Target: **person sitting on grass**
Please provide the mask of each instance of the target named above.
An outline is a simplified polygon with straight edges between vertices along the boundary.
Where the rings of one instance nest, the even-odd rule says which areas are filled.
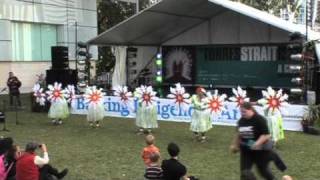
[[[53,180],[53,176],[59,179],[61,179],[68,174],[68,169],[64,169],[63,171],[59,173],[57,169],[53,168],[49,163],[49,158],[47,148],[45,144],[40,145],[36,143],[32,142],[26,145],[25,151],[21,156],[17,158],[16,169],[16,180]],[[35,151],[40,147],[43,153],[43,158],[38,155],[37,156]]]
[[[173,143],[169,143],[167,148],[168,152],[171,157],[170,159],[162,161],[162,167],[161,165],[163,172],[164,180],[196,180],[198,179],[192,176],[187,176],[187,169],[183,164],[178,161],[178,157],[180,150],[177,144]]]
[[[150,157],[152,153],[158,153],[160,154],[159,148],[154,145],[155,139],[156,138],[152,135],[150,134],[145,137],[145,141],[147,146],[143,148],[142,154],[142,158],[146,166],[150,166],[151,162]]]
[[[293,180],[293,178],[292,177],[288,175],[284,175],[282,178],[282,180]]]
[[[160,154],[157,152],[150,154],[150,163],[148,167],[146,168],[144,178],[145,176],[146,180],[163,180],[163,174],[162,170],[160,166]]]

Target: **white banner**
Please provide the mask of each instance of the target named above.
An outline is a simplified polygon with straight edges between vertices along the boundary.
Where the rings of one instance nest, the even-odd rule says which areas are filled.
[[[180,108],[175,105],[173,100],[167,99],[159,99],[156,103],[158,115],[158,120],[170,121],[181,122],[190,122],[191,116],[194,108],[190,105],[186,105],[184,108]],[[135,99],[131,100],[127,105],[122,104],[119,97],[111,96],[105,96],[104,99],[105,112],[105,116],[121,117],[126,118],[135,118],[138,105],[138,101]],[[282,114],[284,122],[284,130],[301,131],[302,129],[300,123],[307,106],[299,105],[289,105]],[[236,126],[237,121],[240,117],[240,112],[235,103],[231,102],[226,102],[225,107],[226,110],[222,112],[220,116],[212,116],[212,120],[213,124],[219,125]],[[86,105],[84,98],[79,97],[73,101],[71,107],[71,114],[87,114],[88,103]],[[257,106],[256,109],[260,114],[264,114],[263,113],[262,107]]]

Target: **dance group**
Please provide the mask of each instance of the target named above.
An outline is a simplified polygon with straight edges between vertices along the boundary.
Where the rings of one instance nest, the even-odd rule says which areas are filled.
[[[187,105],[192,104],[193,110],[190,126],[190,130],[195,134],[196,139],[202,142],[206,141],[205,133],[209,131],[212,127],[212,118],[217,118],[224,109],[225,101],[227,97],[225,94],[218,94],[218,89],[212,94],[201,87],[196,88],[196,94],[192,95],[186,93],[184,88],[179,83],[170,88],[170,93],[167,97],[179,108],[184,109]],[[126,86],[119,86],[114,88],[114,95],[119,97],[122,106],[128,106],[129,102],[136,98],[138,99],[138,107],[136,115],[136,125],[140,134],[148,132],[150,133],[154,128],[158,128],[157,118],[158,120],[156,104],[157,100],[156,93],[151,86],[142,86],[135,89],[134,93],[131,93]],[[47,92],[37,83],[33,89],[36,100],[40,105],[45,105],[47,99],[50,103],[50,107],[48,115],[52,120],[52,124],[62,124],[62,120],[69,116],[69,109],[68,104],[75,100],[77,96],[75,92],[75,87],[69,84],[64,90],[59,82],[52,85],[48,85]],[[284,138],[284,133],[281,112],[281,108],[286,106],[288,97],[282,90],[276,91],[269,87],[266,91],[262,91],[263,98],[256,103],[264,106],[265,113],[272,138],[275,142]],[[106,95],[101,90],[95,87],[97,86],[87,87],[83,96],[88,106],[87,119],[91,127],[99,127],[105,111],[102,97]],[[249,102],[249,98],[245,96],[247,92],[239,87],[233,90],[234,96],[230,97],[229,100],[236,103],[239,108],[245,102]]]
[[[264,151],[262,146],[271,138],[272,142],[276,142],[284,138],[284,132],[281,112],[287,104],[288,95],[284,94],[281,89],[276,91],[269,86],[266,91],[262,91],[263,98],[254,103],[249,103],[250,99],[246,95],[246,91],[239,87],[232,90],[234,95],[228,99],[239,107],[241,114],[241,118],[238,122],[238,132],[234,142],[230,148],[233,152],[240,150],[241,154],[241,178],[244,180],[255,179],[247,172],[251,172],[252,165],[256,164],[260,173],[265,179],[270,180],[275,178],[270,172],[267,165],[269,161],[274,161],[279,169],[283,171],[286,167],[277,154],[270,147],[270,152]],[[193,111],[190,125],[190,129],[194,134],[196,139],[200,142],[206,142],[206,134],[212,127],[212,118],[218,118],[224,108],[227,97],[225,94],[219,94],[217,89],[212,94],[201,87],[196,88],[196,94],[192,95],[186,93],[184,88],[179,83],[170,88],[170,93],[167,97],[175,104],[177,108],[193,107]],[[118,96],[122,106],[129,106],[130,102],[132,103],[135,97],[138,101],[138,106],[135,123],[138,128],[138,134],[151,133],[153,129],[158,128],[157,117],[157,100],[156,93],[151,86],[142,86],[135,89],[134,93],[130,92],[126,86],[119,86],[114,88],[114,95]],[[69,85],[63,90],[62,85],[58,83],[54,83],[54,85],[49,85],[46,92],[37,83],[34,87],[34,96],[39,104],[44,105],[47,99],[50,103],[49,116],[54,124],[62,124],[62,120],[69,116],[69,112],[68,103],[71,103],[77,97],[74,87]],[[87,88],[83,95],[88,105],[87,119],[91,127],[100,127],[100,121],[104,118],[104,111],[103,96],[105,95],[102,90],[93,86]],[[251,105],[263,105],[265,118],[259,115]],[[256,152],[258,149],[263,151]]]

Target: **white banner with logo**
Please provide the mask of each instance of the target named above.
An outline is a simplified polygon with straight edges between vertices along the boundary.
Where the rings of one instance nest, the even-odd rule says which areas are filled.
[[[182,108],[180,108],[175,105],[173,100],[167,99],[159,99],[156,103],[158,115],[158,120],[170,121],[181,122],[190,122],[191,116],[193,111],[193,107],[191,105],[187,105]],[[104,98],[105,116],[121,117],[126,118],[135,118],[138,105],[138,101],[135,99],[133,99],[126,104],[124,104],[121,102],[119,97],[111,96],[105,96]],[[307,106],[301,105],[289,105],[282,114],[283,115],[284,127],[285,130],[300,131],[302,130],[300,123]],[[226,102],[225,107],[226,110],[222,112],[220,116],[212,116],[212,121],[214,125],[219,125],[236,126],[237,121],[240,117],[240,112],[238,107],[236,107],[236,104],[232,102]],[[88,105],[83,97],[78,97],[72,102],[71,107],[71,114],[87,114]],[[256,109],[260,114],[264,114],[263,113],[262,107],[257,106]]]

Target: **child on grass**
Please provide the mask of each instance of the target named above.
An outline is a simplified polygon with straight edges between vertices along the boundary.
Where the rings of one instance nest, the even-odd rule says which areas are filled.
[[[150,166],[151,162],[150,157],[152,153],[158,153],[160,154],[159,148],[154,145],[154,143],[155,139],[153,135],[150,134],[145,137],[145,141],[147,145],[147,146],[143,148],[142,154],[142,158],[146,166]]]
[[[150,154],[150,165],[146,168],[144,176],[146,179],[147,180],[163,180],[163,174],[162,170],[160,166],[160,154],[157,152]]]

